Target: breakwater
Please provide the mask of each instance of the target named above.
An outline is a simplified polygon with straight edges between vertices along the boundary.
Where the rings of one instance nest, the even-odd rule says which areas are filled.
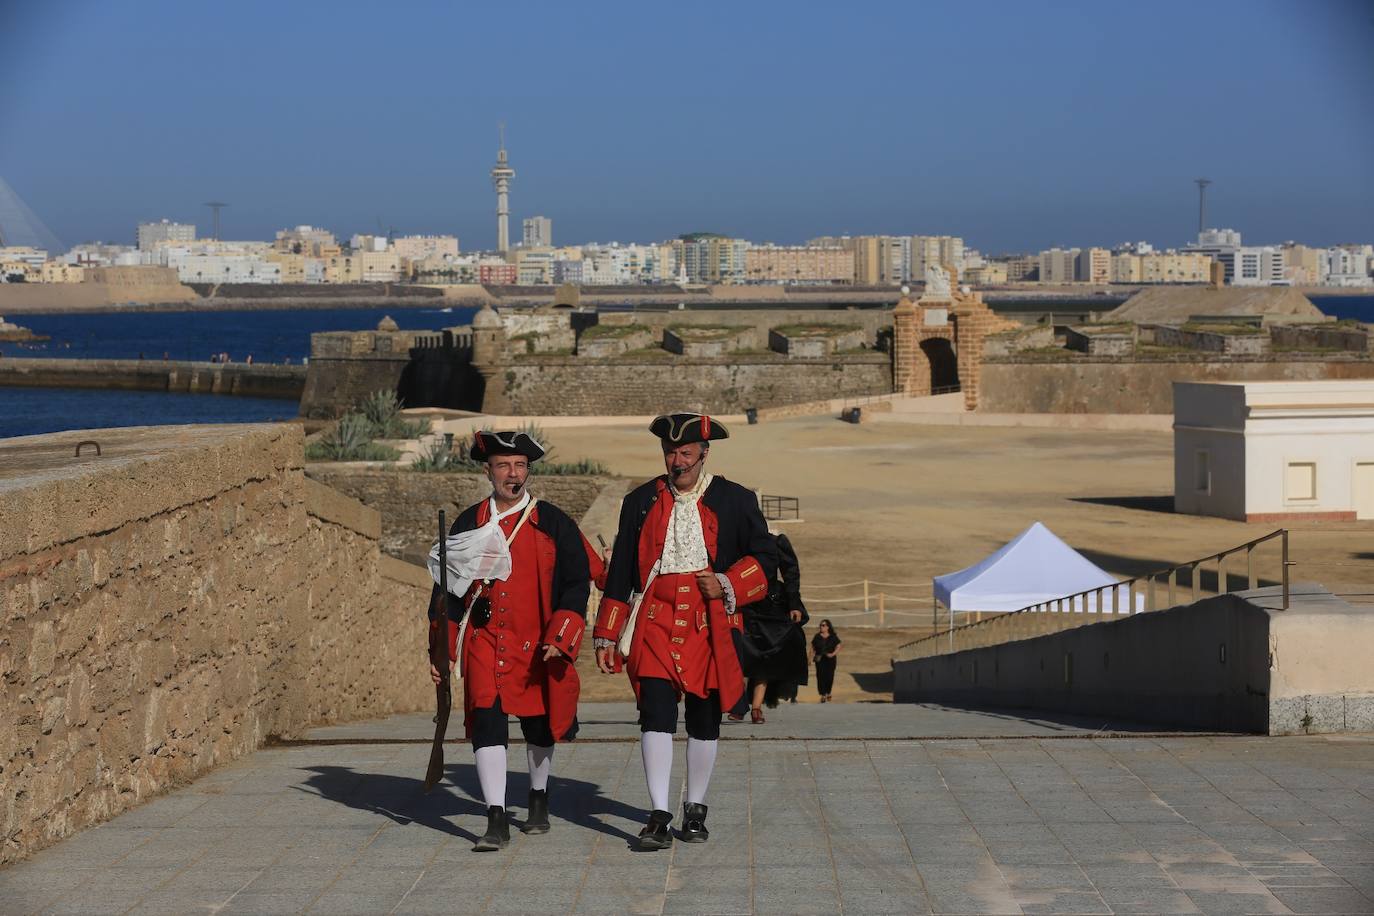
[[[0,386],[198,393],[299,400],[305,384],[306,370],[305,366],[182,361],[126,360],[105,359],[91,360],[35,358],[0,360]]]

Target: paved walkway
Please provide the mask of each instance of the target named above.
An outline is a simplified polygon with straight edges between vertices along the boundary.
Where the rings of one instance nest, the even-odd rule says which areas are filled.
[[[628,848],[645,815],[643,776],[625,705],[586,707],[585,739],[557,751],[552,797],[554,831],[538,838],[517,834],[506,852],[478,856],[469,847],[484,824],[470,751],[450,745],[447,784],[427,797],[418,787],[428,754],[423,716],[310,732],[300,743],[269,748],[0,872],[0,913],[821,913],[1374,913],[1374,737],[1288,738],[1148,734],[1084,720],[1026,720],[1004,714],[916,706],[852,705],[783,708],[764,727],[730,726],[711,789],[710,843],[642,854]],[[517,820],[524,813],[524,754],[514,747],[510,796]]]

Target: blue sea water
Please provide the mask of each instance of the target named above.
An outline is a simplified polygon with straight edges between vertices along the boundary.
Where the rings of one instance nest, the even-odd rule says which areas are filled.
[[[309,353],[311,332],[372,329],[388,313],[404,329],[431,330],[468,324],[477,309],[463,307],[450,309],[315,309],[232,311],[168,311],[63,315],[25,315],[16,322],[52,340],[27,344],[0,343],[0,358],[136,358],[208,360],[212,354],[226,352],[237,362],[252,354],[254,362],[299,364]],[[198,394],[0,387],[0,438],[72,429],[171,424],[257,422],[292,418],[298,411],[293,401]]]

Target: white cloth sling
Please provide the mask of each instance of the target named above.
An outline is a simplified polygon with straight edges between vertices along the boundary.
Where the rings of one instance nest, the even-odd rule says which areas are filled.
[[[519,502],[504,512],[497,512],[494,497],[489,498],[489,521],[475,529],[450,536],[446,540],[449,591],[461,599],[465,597],[473,582],[478,580],[489,581],[506,579],[512,572],[510,545],[529,517],[537,502],[527,491]],[[463,640],[471,617],[465,613],[460,625],[454,662],[457,676],[461,677],[461,660]],[[427,566],[436,584],[440,582],[439,546],[437,540],[430,553]],[[499,522],[515,513],[521,513],[519,520],[509,535],[504,534]]]

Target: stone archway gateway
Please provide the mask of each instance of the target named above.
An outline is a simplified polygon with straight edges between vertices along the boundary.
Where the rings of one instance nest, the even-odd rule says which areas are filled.
[[[977,294],[949,283],[947,278],[957,276],[951,267],[932,269],[931,273],[941,275],[927,278],[927,291],[915,303],[905,291],[894,312],[893,371],[894,393],[921,397],[956,385],[963,394],[965,410],[977,409],[984,339],[990,334],[1018,327],[1016,323],[997,316]]]

